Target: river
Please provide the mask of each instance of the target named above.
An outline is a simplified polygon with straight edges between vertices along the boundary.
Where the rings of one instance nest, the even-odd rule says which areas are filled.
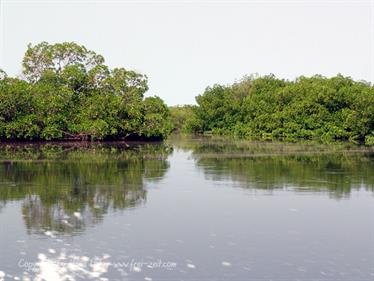
[[[247,142],[222,138],[182,137],[175,136],[163,143],[83,143],[1,144],[0,150],[0,280],[192,280],[246,280],[289,280],[374,280],[374,153],[372,149],[345,144],[332,145]]]

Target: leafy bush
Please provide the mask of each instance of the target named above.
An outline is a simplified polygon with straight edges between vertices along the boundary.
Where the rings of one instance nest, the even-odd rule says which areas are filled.
[[[196,98],[198,105],[194,110],[195,116],[200,124],[203,131],[211,131],[217,134],[226,134],[249,138],[270,139],[319,139],[327,142],[337,140],[371,143],[373,139],[371,133],[374,129],[374,87],[368,83],[361,81],[354,81],[350,78],[339,75],[329,78],[318,75],[309,78],[305,77],[300,77],[293,81],[278,79],[272,75],[262,77],[246,76],[240,81],[228,86],[216,85],[206,88],[205,92]]]

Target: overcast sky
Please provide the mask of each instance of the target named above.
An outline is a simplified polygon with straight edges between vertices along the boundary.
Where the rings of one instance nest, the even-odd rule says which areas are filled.
[[[340,73],[358,79],[373,81],[374,1],[199,1],[33,1],[1,0],[1,34],[0,65],[9,75],[18,75],[21,71],[21,59],[28,43],[75,41],[103,55],[110,67],[123,67],[136,70],[148,75],[150,89],[148,95],[157,95],[164,99],[168,105],[194,103],[194,97],[203,92],[206,86],[216,83],[230,83],[246,74],[254,73],[265,74],[273,73],[278,77],[292,79],[301,75],[321,74],[331,76]]]

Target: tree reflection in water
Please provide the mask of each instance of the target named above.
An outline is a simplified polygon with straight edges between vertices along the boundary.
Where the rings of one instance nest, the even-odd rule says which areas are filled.
[[[118,143],[112,144],[89,144],[85,145],[73,143],[59,144],[32,144],[2,145],[0,149],[0,206],[14,200],[22,200],[22,211],[25,223],[29,232],[37,232],[46,231],[60,233],[78,232],[101,221],[106,213],[111,210],[121,210],[138,206],[145,202],[147,192],[143,185],[148,181],[157,181],[162,178],[169,166],[167,158],[173,149],[163,144],[141,144],[127,145]]]
[[[316,143],[253,142],[217,137],[196,138],[193,140],[180,137],[170,140],[176,147],[186,151],[191,151],[197,165],[204,173],[207,179],[219,182],[226,181],[234,181],[235,185],[243,188],[258,189],[270,191],[282,189],[291,189],[299,192],[324,191],[334,198],[340,198],[349,196],[352,190],[364,189],[374,191],[374,152],[373,148],[354,145],[347,143],[338,143],[327,145]]]

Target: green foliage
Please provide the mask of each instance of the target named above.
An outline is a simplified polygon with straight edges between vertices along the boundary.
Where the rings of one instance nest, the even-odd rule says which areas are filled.
[[[18,140],[29,139],[41,139],[45,140],[64,139],[123,139],[127,137],[161,139],[167,137],[171,130],[169,110],[160,98],[144,98],[144,94],[148,89],[148,81],[145,75],[122,68],[109,69],[104,63],[104,58],[96,53],[74,43],[61,43],[52,45],[43,42],[34,46],[29,45],[23,60],[23,75],[27,80],[7,78],[6,73],[0,70],[0,139]]]
[[[144,112],[141,129],[141,134],[147,137],[155,136],[156,137],[163,138],[168,135],[169,135],[172,130],[173,125],[172,124],[170,113],[168,108],[159,97],[147,97],[144,101]]]
[[[374,135],[369,135],[365,137],[365,144],[368,145],[374,145]]]
[[[340,140],[371,143],[371,133],[374,129],[374,87],[366,82],[357,82],[348,77],[339,76],[328,78],[317,75],[309,78],[305,77],[300,77],[294,81],[287,81],[270,76],[258,77],[250,76],[232,85],[226,86],[217,85],[207,88],[204,93],[196,98],[198,106],[195,110],[195,115],[201,124],[202,130],[220,134],[227,134],[250,138],[295,140],[296,139],[318,139],[326,142]]]
[[[170,107],[170,111],[173,124],[173,129],[175,132],[182,133],[198,132],[202,132],[202,127],[198,119],[195,114],[196,106],[189,105],[185,105],[183,106],[176,106]]]
[[[88,70],[96,66],[104,63],[104,59],[101,55],[97,55],[95,52],[88,50],[83,46],[81,46],[73,42],[69,42],[59,43],[51,45],[46,42],[42,42],[34,46],[33,47],[30,43],[23,59],[23,73],[29,81],[35,82],[41,78],[46,71],[51,71],[57,74],[59,74],[67,67],[79,65]]]
[[[39,136],[40,130],[37,118],[35,101],[32,96],[31,87],[27,82],[18,79],[4,78],[0,83],[0,133],[2,137],[14,139],[21,138],[29,138],[33,136]]]

